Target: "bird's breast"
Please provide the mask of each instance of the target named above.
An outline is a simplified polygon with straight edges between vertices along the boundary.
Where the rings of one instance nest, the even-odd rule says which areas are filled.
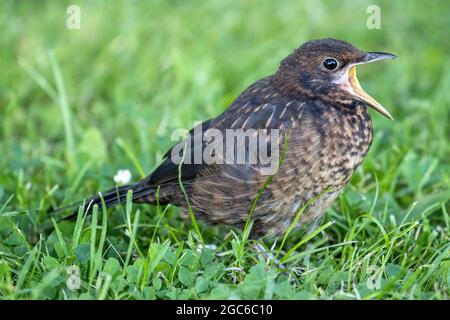
[[[311,112],[306,112],[300,126],[291,130],[289,134],[286,155],[279,172],[269,186],[275,198],[279,197],[279,214],[280,223],[288,224],[302,206],[311,199],[318,197],[302,215],[301,222],[307,222],[312,221],[320,217],[336,198],[342,188],[347,184],[353,173],[363,160],[370,146],[372,138],[372,131],[371,120],[365,106],[357,104],[353,109],[342,110],[335,108],[325,108]]]

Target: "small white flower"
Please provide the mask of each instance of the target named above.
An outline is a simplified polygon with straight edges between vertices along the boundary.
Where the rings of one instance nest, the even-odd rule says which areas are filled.
[[[132,177],[131,172],[127,169],[120,169],[116,174],[113,178],[116,184],[118,185],[122,185],[126,184],[130,182]]]
[[[212,250],[216,250],[217,248],[218,247],[214,244],[207,244],[205,247]]]
[[[227,267],[229,268],[225,268],[222,270],[227,271],[239,272],[243,271],[243,269],[238,267]]]
[[[200,252],[201,252],[202,247],[203,248],[207,248],[211,250],[216,250],[217,248],[218,247],[214,244],[207,244],[203,246],[200,242],[197,246],[197,251]]]

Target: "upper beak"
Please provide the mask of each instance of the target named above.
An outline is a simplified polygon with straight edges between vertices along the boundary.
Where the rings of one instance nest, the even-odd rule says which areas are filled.
[[[380,52],[367,52],[365,56],[359,61],[355,63],[349,68],[348,75],[348,81],[351,87],[354,94],[374,109],[383,115],[392,120],[394,119],[387,110],[378,102],[362,89],[356,76],[356,65],[364,64],[376,61],[388,59],[394,59],[399,58],[395,55],[390,53]]]

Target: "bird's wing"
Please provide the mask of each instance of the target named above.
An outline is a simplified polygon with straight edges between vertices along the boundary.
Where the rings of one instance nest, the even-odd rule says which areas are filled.
[[[166,183],[170,183],[178,181],[179,171],[181,168],[181,180],[186,181],[193,179],[203,167],[204,165],[192,163],[195,161],[182,161],[180,169],[179,166],[179,162],[172,161],[172,153],[177,146],[183,146],[183,142],[191,141],[190,146],[191,152],[185,152],[193,155],[193,149],[204,145],[199,145],[199,140],[201,143],[203,134],[210,126],[212,120],[207,120],[198,125],[201,129],[200,133],[195,134],[195,128],[191,129],[187,138],[170,148],[163,156],[163,161],[144,181],[145,184],[150,185],[161,186]]]
[[[278,129],[283,132],[295,123],[301,108],[301,103],[298,101],[291,101],[273,89],[269,76],[257,82],[248,88],[220,115],[216,118],[206,121],[201,124],[201,130],[192,129],[189,136],[179,144],[175,145],[166,152],[163,162],[144,180],[147,185],[162,186],[167,183],[177,183],[179,175],[179,170],[181,170],[181,178],[183,182],[188,182],[193,179],[195,179],[200,172],[207,172],[213,175],[216,165],[209,165],[205,163],[195,164],[193,160],[193,155],[195,151],[202,150],[206,146],[203,137],[204,132],[209,129],[217,129],[224,134],[227,129],[240,129],[244,130],[253,129]],[[190,152],[184,152],[191,155],[191,161],[186,161],[187,157],[180,167],[178,162],[174,162],[171,156],[176,146],[187,142],[189,138],[191,143],[188,146]],[[243,170],[245,170],[245,166],[240,166]],[[250,172],[255,172],[253,168]]]

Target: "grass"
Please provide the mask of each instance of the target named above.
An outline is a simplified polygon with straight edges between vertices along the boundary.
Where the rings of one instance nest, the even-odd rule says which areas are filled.
[[[150,3],[135,2],[77,1],[81,9],[81,30],[68,30],[65,26],[67,1],[18,2],[2,1],[0,5],[0,47],[0,190],[0,299],[208,299],[214,298],[315,299],[448,299],[450,278],[449,242],[450,158],[450,62],[447,54],[450,49],[448,3],[443,1],[432,6],[420,1],[375,1],[381,8],[382,30],[370,30],[366,28],[367,8],[374,1],[244,1],[234,2],[154,1]],[[283,270],[253,249],[256,241],[248,239],[248,232],[221,226],[208,226],[198,220],[198,233],[190,222],[181,219],[177,208],[126,204],[108,211],[96,206],[92,217],[85,217],[81,209],[76,221],[55,222],[47,213],[48,209],[70,203],[114,185],[113,176],[120,169],[129,168],[135,181],[153,169],[171,144],[170,135],[175,128],[191,128],[195,120],[203,120],[218,114],[251,82],[274,71],[279,61],[303,41],[319,37],[335,37],[350,41],[364,50],[392,51],[400,56],[401,60],[359,68],[359,76],[363,86],[393,114],[395,121],[391,122],[374,114],[374,142],[368,156],[318,228],[311,234],[291,229],[286,237],[261,239],[257,241],[280,258],[287,270]]]

